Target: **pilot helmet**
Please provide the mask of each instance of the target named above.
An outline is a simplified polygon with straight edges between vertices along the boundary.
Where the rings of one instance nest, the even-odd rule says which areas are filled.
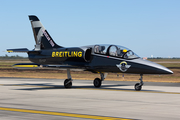
[[[128,51],[126,50],[125,48],[123,51],[124,53]]]

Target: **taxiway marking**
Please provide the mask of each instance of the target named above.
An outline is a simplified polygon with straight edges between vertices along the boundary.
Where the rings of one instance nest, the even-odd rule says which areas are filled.
[[[28,113],[40,114],[49,115],[61,116],[70,117],[82,118],[91,119],[106,120],[134,120],[132,119],[121,118],[109,117],[102,116],[88,115],[81,114],[67,113],[57,112],[47,111],[33,110],[25,109],[9,108],[4,107],[0,107],[0,110],[7,111],[19,112]]]

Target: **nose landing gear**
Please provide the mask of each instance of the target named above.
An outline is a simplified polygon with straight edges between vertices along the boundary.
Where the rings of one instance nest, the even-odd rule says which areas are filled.
[[[141,90],[144,83],[143,82],[143,74],[140,74],[140,76],[141,76],[139,80],[140,80],[140,83],[136,83],[134,87],[136,91],[140,91]]]

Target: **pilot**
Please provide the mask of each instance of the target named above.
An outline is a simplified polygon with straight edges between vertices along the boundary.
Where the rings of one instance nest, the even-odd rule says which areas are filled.
[[[100,46],[100,50],[99,50],[101,54],[106,54],[104,53],[105,47],[106,46]]]
[[[121,58],[121,51],[119,47],[117,51],[116,52],[118,57],[119,55]]]
[[[123,58],[127,58],[127,53],[126,55],[127,51],[125,48],[122,52],[122,56]]]
[[[95,53],[99,53],[100,51],[99,50],[100,46],[98,45],[95,46],[95,51],[94,49]]]

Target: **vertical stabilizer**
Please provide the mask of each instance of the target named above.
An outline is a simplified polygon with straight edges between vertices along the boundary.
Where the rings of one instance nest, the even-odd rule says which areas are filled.
[[[35,40],[36,44],[35,46],[35,50],[47,49],[58,48],[62,48],[62,47],[56,44],[50,35],[41,23],[39,19],[35,16],[34,15],[30,15],[29,18],[29,19],[31,22],[31,24]]]

